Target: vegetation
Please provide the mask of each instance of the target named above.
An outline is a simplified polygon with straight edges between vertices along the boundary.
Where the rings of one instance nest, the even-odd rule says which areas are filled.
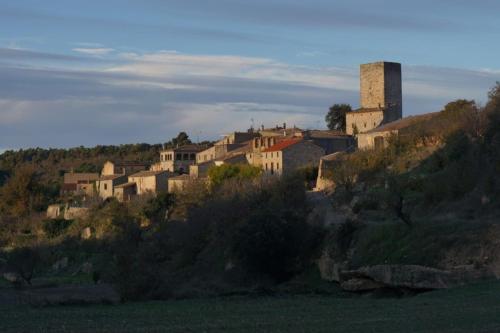
[[[352,111],[351,105],[347,104],[335,104],[330,107],[325,119],[327,126],[330,130],[337,130],[345,132],[346,130],[346,113]]]
[[[208,171],[208,176],[210,180],[211,185],[215,186],[219,186],[229,179],[240,181],[255,179],[262,173],[262,169],[251,165],[243,164],[224,164],[220,166],[215,166],[211,167]]]

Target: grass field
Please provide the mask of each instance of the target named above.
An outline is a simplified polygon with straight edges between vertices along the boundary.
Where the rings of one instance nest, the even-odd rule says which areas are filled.
[[[431,292],[412,297],[398,299],[392,298],[376,298],[365,296],[348,297],[314,296],[260,297],[235,297],[215,299],[200,299],[93,306],[63,306],[39,308],[18,305],[0,306],[0,332],[205,332],[407,332],[500,332],[500,282],[490,282],[449,290]]]

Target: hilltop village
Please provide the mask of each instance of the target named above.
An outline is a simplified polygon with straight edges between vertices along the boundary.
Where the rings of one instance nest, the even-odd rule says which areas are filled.
[[[71,172],[64,175],[63,193],[81,194],[85,196],[106,199],[113,197],[122,202],[130,201],[136,196],[151,193],[182,191],[189,182],[206,180],[210,168],[230,164],[245,164],[260,168],[264,176],[281,176],[306,167],[319,167],[319,174],[315,190],[324,190],[334,185],[323,176],[328,163],[340,153],[364,149],[379,149],[387,146],[387,138],[409,125],[417,118],[430,116],[433,114],[403,118],[401,64],[389,62],[378,62],[360,65],[360,109],[345,113],[346,131],[320,130],[304,130],[285,124],[271,128],[250,129],[246,132],[232,132],[210,146],[191,144],[184,145],[160,151],[159,162],[151,164],[128,161],[107,161],[100,173],[77,173]],[[49,216],[58,216],[61,207],[55,205],[49,207]]]

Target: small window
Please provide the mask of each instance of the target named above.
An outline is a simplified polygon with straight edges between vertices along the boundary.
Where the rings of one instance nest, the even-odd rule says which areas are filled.
[[[176,160],[181,160],[182,158],[182,154],[178,153],[176,155]]]
[[[366,122],[365,124],[364,122],[364,128],[368,127],[367,126]]]
[[[279,170],[279,163],[277,163],[276,166],[276,170]]]
[[[104,190],[107,190],[107,183],[104,183]]]

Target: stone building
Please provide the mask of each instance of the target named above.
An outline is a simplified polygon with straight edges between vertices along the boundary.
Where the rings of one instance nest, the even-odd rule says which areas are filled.
[[[383,124],[395,121],[402,118],[402,91],[401,64],[390,62],[375,62],[377,63],[363,64],[360,67],[360,109],[346,113],[346,132],[351,135],[369,131]]]
[[[189,175],[185,174],[183,175],[176,176],[168,179],[168,192],[170,193],[178,191],[182,191],[189,183],[193,182],[195,178]]]
[[[150,164],[146,163],[133,161],[108,161],[104,163],[101,173],[102,176],[119,175],[127,175],[138,172],[143,170],[147,170]]]
[[[206,162],[223,158],[227,154],[231,152],[247,145],[249,141],[256,137],[260,135],[257,132],[250,131],[246,132],[234,132],[230,134],[224,136],[224,138],[216,142],[213,146],[202,151],[197,154],[196,162],[199,164]]]
[[[83,194],[91,196],[95,193],[95,189],[94,184],[99,178],[99,174],[95,173],[76,173],[72,171],[64,174],[63,183],[61,190],[61,194]]]
[[[318,161],[325,153],[324,149],[314,144],[312,141],[299,138],[293,138],[284,140],[262,151],[262,167],[265,174],[278,175],[282,175],[293,171],[299,168],[317,165]]]
[[[357,139],[359,149],[380,149],[387,147],[389,138],[394,135],[403,135],[423,121],[429,120],[438,115],[440,112],[434,112],[421,115],[409,116],[404,118],[381,126],[366,132],[358,134]]]
[[[189,172],[190,165],[194,165],[196,162],[196,154],[204,149],[198,145],[193,144],[189,144],[176,148],[172,148],[164,150],[160,153],[160,162],[153,165],[151,169],[153,171],[167,171],[171,172],[184,173]]]
[[[166,171],[141,171],[128,177],[128,183],[136,183],[136,194],[140,195],[148,193],[152,193],[155,194],[161,192],[166,192],[168,188],[168,180],[170,173]]]
[[[336,152],[345,151],[354,148],[356,144],[355,140],[352,136],[340,131],[326,130],[307,130],[300,133],[300,137],[304,138],[304,139],[313,141],[317,146],[319,146],[325,150],[325,154],[331,154]]]
[[[128,182],[123,184],[115,186],[114,191],[114,195],[117,199],[117,200],[121,202],[125,202],[130,201],[136,194],[137,196],[137,188],[136,183],[132,182]]]
[[[114,196],[114,191],[116,186],[123,184],[127,182],[127,175],[102,175],[96,183],[96,185],[99,197],[105,200],[106,199]]]

